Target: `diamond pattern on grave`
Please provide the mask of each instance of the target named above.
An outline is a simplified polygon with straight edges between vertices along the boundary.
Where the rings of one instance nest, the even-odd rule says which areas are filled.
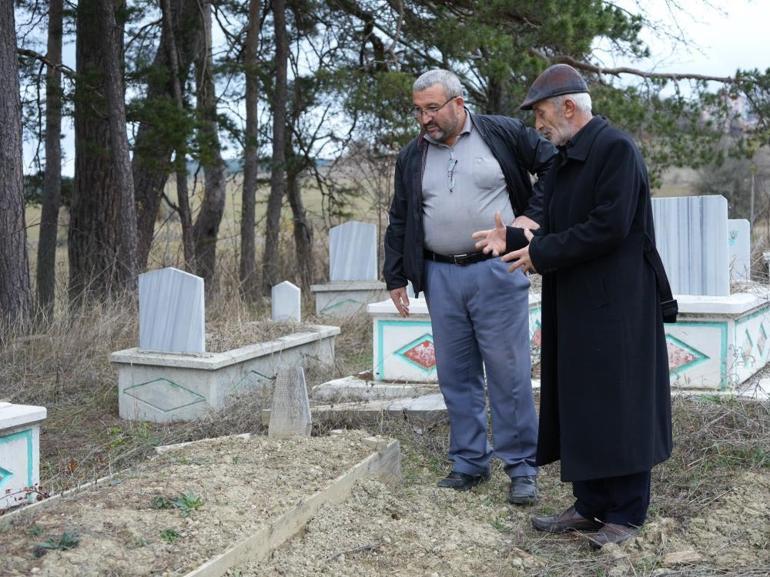
[[[13,473],[1,467],[0,468],[0,488],[1,488],[6,484],[9,482],[10,477],[12,477]]]
[[[125,388],[123,394],[141,401],[163,412],[168,412],[206,401],[205,397],[165,378],[160,378],[147,382]]]
[[[683,372],[704,361],[710,359],[707,355],[667,333],[666,338],[670,372],[677,374]]]
[[[414,366],[426,372],[430,372],[434,370],[436,365],[434,344],[433,343],[433,338],[431,334],[426,333],[414,340],[395,352],[395,354],[399,356]]]
[[[536,321],[533,326],[532,333],[530,337],[531,344],[531,348],[539,350],[542,345],[542,327],[540,321]]]
[[[761,323],[759,329],[759,336],[757,340],[757,346],[761,356],[764,356],[765,352],[765,346],[767,342],[767,338],[768,336],[765,328],[763,323]]]
[[[753,364],[753,349],[754,343],[747,328],[745,331],[745,337],[746,339],[742,348],[742,359],[744,364]]]
[[[264,374],[258,371],[252,369],[247,372],[240,381],[237,382],[233,387],[233,391],[239,391],[246,388],[251,389],[261,384],[272,385],[275,379],[276,378]]]

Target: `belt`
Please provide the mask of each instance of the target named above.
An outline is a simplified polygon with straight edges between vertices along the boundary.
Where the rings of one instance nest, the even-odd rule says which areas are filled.
[[[482,252],[477,252],[452,255],[441,255],[425,249],[424,254],[425,259],[443,263],[455,264],[462,266],[482,261],[493,258],[495,258],[492,253],[486,254]]]

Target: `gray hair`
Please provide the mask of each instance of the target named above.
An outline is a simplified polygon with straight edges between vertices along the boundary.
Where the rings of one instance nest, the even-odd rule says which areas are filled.
[[[463,96],[463,89],[459,78],[453,73],[447,70],[441,69],[432,69],[422,74],[413,84],[413,92],[420,92],[438,84],[442,86],[445,92],[447,98]]]
[[[552,99],[555,106],[560,110],[565,100],[568,99],[573,101],[577,110],[586,114],[591,114],[592,110],[592,101],[589,93],[585,92],[580,93],[574,93],[561,95],[557,96]]]

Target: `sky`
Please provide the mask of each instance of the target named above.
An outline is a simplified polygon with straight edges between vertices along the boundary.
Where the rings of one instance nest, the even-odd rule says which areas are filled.
[[[616,61],[616,65],[632,65],[638,68],[663,72],[691,72],[719,76],[732,76],[738,68],[743,70],[757,68],[763,71],[770,68],[770,48],[767,43],[767,24],[770,19],[770,0],[731,0],[727,2],[715,0],[638,0],[645,9],[651,19],[674,31],[680,30],[692,46],[673,43],[667,38],[657,36],[648,30],[643,31],[642,38],[650,48],[653,57],[640,62]],[[616,4],[636,11],[637,0],[622,0]],[[609,60],[605,63],[610,66],[613,61]],[[679,5],[680,9],[672,8]]]
[[[597,55],[604,67],[624,65],[642,69],[663,72],[687,72],[719,76],[731,76],[738,69],[749,69],[758,68],[763,71],[770,68],[770,45],[767,41],[768,33],[767,24],[770,19],[770,0],[731,0],[727,3],[716,0],[615,0],[616,4],[636,12],[638,4],[642,6],[651,20],[676,33],[686,37],[690,45],[685,46],[645,29],[642,36],[652,52],[651,58],[640,61],[613,59],[607,52],[598,51]],[[63,150],[66,156],[62,169],[64,175],[72,177],[74,170],[74,147],[70,125],[63,141]],[[32,171],[33,148],[29,143],[25,148],[25,172]],[[74,67],[74,45],[65,48],[65,60],[73,60],[67,63]]]

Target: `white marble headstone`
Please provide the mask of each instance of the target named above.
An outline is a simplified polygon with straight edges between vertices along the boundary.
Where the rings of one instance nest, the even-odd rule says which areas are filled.
[[[301,289],[287,280],[272,288],[271,296],[272,312],[272,320],[277,321],[301,321]]]
[[[198,353],[205,352],[205,315],[204,282],[202,278],[174,268],[166,268],[149,272],[139,275],[139,349],[175,353]]]
[[[373,224],[352,221],[332,228],[329,233],[330,268],[330,281],[359,280],[377,280],[378,276],[377,265],[377,227]]]
[[[728,222],[728,238],[730,266],[730,276],[731,282],[742,282],[749,281],[751,276],[751,237],[750,224],[747,219],[730,219]]]
[[[716,195],[663,198],[653,198],[652,203],[657,247],[662,259],[674,294],[725,296],[730,295],[727,202],[724,197]]]
[[[311,417],[307,387],[302,367],[281,367],[277,373],[273,394],[268,432],[269,437],[281,437],[300,436],[309,437],[311,432]]]

